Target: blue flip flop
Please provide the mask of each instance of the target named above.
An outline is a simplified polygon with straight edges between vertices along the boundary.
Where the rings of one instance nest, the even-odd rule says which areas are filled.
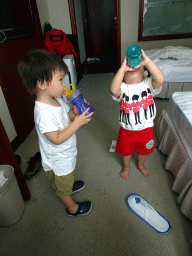
[[[127,199],[127,203],[129,208],[142,219],[152,227],[158,232],[164,234],[168,233],[170,231],[171,227],[171,226],[168,220],[167,220],[158,212],[143,198],[140,195],[136,194],[130,194]]]

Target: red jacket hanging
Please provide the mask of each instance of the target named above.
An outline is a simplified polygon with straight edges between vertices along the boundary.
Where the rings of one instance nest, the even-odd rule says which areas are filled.
[[[77,54],[73,46],[70,41],[67,37],[65,33],[61,30],[54,29],[56,30],[45,32],[45,46],[48,51],[58,54],[59,56],[63,58],[66,55],[72,53],[77,60]]]

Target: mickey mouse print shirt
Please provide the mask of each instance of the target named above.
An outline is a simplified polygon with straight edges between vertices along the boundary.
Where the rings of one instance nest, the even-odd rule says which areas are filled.
[[[153,127],[154,124],[153,121],[156,115],[156,110],[155,103],[153,99],[153,95],[161,92],[162,86],[158,87],[157,89],[153,89],[152,84],[152,77],[144,79],[140,84],[125,84],[123,81],[121,84],[121,96],[118,98],[112,95],[112,98],[120,103],[120,112],[119,119],[120,125],[123,129],[135,131],[139,131],[149,127]]]

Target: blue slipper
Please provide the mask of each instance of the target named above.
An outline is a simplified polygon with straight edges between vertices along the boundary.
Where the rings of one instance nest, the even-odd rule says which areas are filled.
[[[158,232],[161,233],[165,234],[169,232],[171,228],[171,226],[168,220],[167,220],[158,212],[143,198],[137,194],[130,194],[127,199],[127,203],[130,209],[142,219],[146,222]]]

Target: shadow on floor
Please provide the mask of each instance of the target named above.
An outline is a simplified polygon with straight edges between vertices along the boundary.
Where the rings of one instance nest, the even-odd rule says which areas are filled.
[[[83,74],[87,74],[102,73],[116,73],[118,69],[117,64],[116,56],[97,56],[93,58],[88,58],[88,62],[87,60],[83,69]]]

